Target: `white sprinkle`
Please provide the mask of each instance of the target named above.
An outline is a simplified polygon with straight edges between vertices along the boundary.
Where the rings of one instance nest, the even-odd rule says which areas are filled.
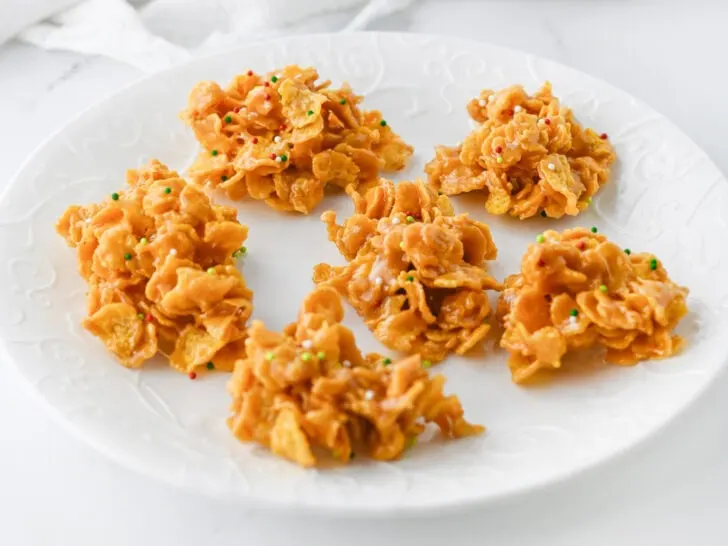
[[[487,103],[486,102],[484,99],[480,99],[478,102],[479,106],[481,107],[485,107]]]
[[[380,277],[376,277],[375,279],[375,283],[378,287],[379,286],[383,284],[383,279]]]
[[[514,108],[514,112],[517,113],[521,112],[522,111],[522,107],[520,105],[516,105]]]
[[[177,249],[174,248],[170,250],[170,255],[175,256],[176,256],[178,252]]]
[[[495,94],[491,94],[488,98],[488,100],[489,102],[494,101],[496,97],[495,98]]]
[[[375,393],[371,390],[367,390],[364,395],[365,400],[369,401],[373,399],[375,395]]]
[[[552,171],[554,171],[556,170],[556,166],[552,163],[549,163],[548,165],[548,169]]]
[[[92,220],[90,217],[88,218],[84,221],[88,224],[89,224],[93,221]]]
[[[394,225],[398,225],[400,223],[400,219],[397,217],[396,217],[392,219],[391,223]]]
[[[304,349],[311,349],[313,345],[312,341],[310,340],[304,340],[301,344]]]
[[[349,360],[344,360],[342,363],[343,366],[347,368],[351,367],[351,364]]]
[[[274,142],[276,143],[280,143],[282,139],[281,138],[280,136],[275,136],[274,138]]]
[[[282,158],[279,156],[278,155],[275,159],[276,162],[280,163],[282,162]]]
[[[577,325],[578,321],[577,317],[575,316],[570,316],[569,319],[570,324],[573,325]]]

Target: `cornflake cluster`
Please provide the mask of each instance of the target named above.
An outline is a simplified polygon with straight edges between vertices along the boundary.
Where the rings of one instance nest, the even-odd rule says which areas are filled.
[[[482,342],[490,329],[488,322],[490,307],[486,290],[500,288],[500,284],[487,272],[486,261],[495,259],[497,250],[487,225],[473,220],[466,214],[454,216],[451,203],[446,196],[439,195],[422,182],[400,182],[395,186],[390,180],[380,179],[379,184],[371,188],[363,195],[353,192],[356,213],[341,225],[337,225],[335,212],[327,211],[321,218],[327,224],[329,236],[349,262],[346,266],[317,265],[314,270],[314,282],[337,289],[364,319],[377,338],[387,347],[412,354],[417,352],[429,363],[440,361],[452,352],[462,355]]]
[[[280,333],[270,331],[259,321],[252,322],[246,343],[247,358],[238,362],[229,384],[233,400],[229,427],[240,440],[256,442],[268,447],[272,452],[308,468],[317,464],[314,448],[322,448],[343,464],[350,461],[356,453],[363,452],[378,460],[397,459],[405,449],[413,445],[428,423],[436,423],[443,435],[452,438],[479,434],[484,428],[464,421],[462,408],[457,397],[443,394],[444,376],[429,377],[417,355],[395,363],[378,355],[363,356],[356,345],[353,333],[341,324],[343,313],[340,297],[332,288],[316,288],[303,302],[297,322],[289,325]]]
[[[577,228],[560,233],[548,231],[539,236],[537,244],[530,245],[522,260],[521,273],[507,278],[498,306],[498,312],[506,327],[500,344],[510,352],[509,364],[515,383],[524,382],[542,370],[557,369],[562,366],[562,359],[569,351],[596,346],[606,347],[606,360],[618,364],[634,364],[641,360],[667,357],[679,352],[684,341],[672,332],[679,321],[687,312],[686,301],[688,290],[673,283],[658,260],[650,254],[632,254],[629,249],[623,250],[593,230]]]
[[[317,83],[318,75],[315,69],[292,66],[261,76],[249,71],[236,77],[225,91],[215,82],[200,82],[191,92],[187,110],[182,113],[183,120],[192,127],[202,149],[189,174],[193,183],[224,189],[229,197],[237,201],[246,197],[264,201],[277,210],[308,213],[322,200],[327,184],[354,189],[362,183],[376,180],[380,170],[401,170],[414,150],[394,133],[377,110],[364,111],[359,108],[362,97],[355,95],[346,83],[339,89],[331,89],[328,82]]]
[[[553,218],[577,214],[588,206],[592,197],[609,178],[611,165],[616,158],[606,134],[599,135],[590,129],[584,129],[576,122],[570,109],[562,105],[551,93],[551,85],[547,82],[534,96],[527,95],[522,86],[516,85],[497,91],[485,90],[468,104],[469,115],[480,125],[456,147],[437,146],[435,158],[425,166],[431,185],[448,196],[482,189],[487,196],[485,206],[491,214],[508,214],[523,220],[539,214]]]
[[[127,172],[128,191],[113,194],[102,203],[69,207],[58,221],[56,228],[70,246],[77,248],[79,272],[88,283],[86,329],[101,339],[108,349],[115,354],[124,366],[136,369],[158,352],[167,356],[173,368],[191,374],[199,366],[231,370],[243,347],[246,323],[252,311],[252,294],[234,263],[233,256],[243,252],[248,229],[237,221],[236,209],[213,205],[200,189],[188,184],[176,173],[157,161],[152,161],[146,168]]]

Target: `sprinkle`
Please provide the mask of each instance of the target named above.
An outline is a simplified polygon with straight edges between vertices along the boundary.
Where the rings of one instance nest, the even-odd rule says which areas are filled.
[[[503,161],[503,157],[499,155],[498,157],[497,155],[496,161],[497,159],[497,163],[502,164],[504,160]]]
[[[253,76],[253,74],[254,74],[252,70],[248,70],[247,75],[249,76]]]
[[[375,394],[374,391],[371,390],[367,390],[364,394],[364,396],[365,400],[370,401],[374,398]]]
[[[343,361],[342,362],[342,366],[347,367],[345,368],[350,368],[351,366],[351,362],[349,360],[345,360]]]
[[[280,132],[281,131],[284,131],[286,129],[286,125],[285,124],[281,124],[279,127]]]
[[[314,114],[313,110],[308,110],[307,113],[308,116],[312,116]]]
[[[414,277],[412,275],[408,275],[406,278],[406,279],[408,282],[412,282],[414,281]]]
[[[608,289],[606,285],[602,284],[599,286],[599,290],[603,293],[607,293]]]
[[[542,210],[540,214],[542,218],[543,217],[547,217],[547,214],[545,210]]]
[[[235,107],[233,110],[234,113],[239,113],[240,109],[240,107]]]
[[[390,365],[392,362],[393,361],[389,358],[384,358],[382,362],[383,362],[384,365]]]
[[[495,94],[491,94],[490,96],[489,94],[488,100],[489,102],[495,100]]]
[[[272,83],[276,83],[277,82],[279,78],[275,75],[271,77],[271,81]]]
[[[266,101],[270,101],[271,97],[271,95],[270,94],[266,94],[264,97],[264,98]]]
[[[215,270],[214,267],[209,267],[206,272],[207,272],[208,275],[213,275],[215,274]]]
[[[213,156],[217,156],[219,152],[217,150],[213,149],[211,152],[212,157]]]
[[[92,222],[92,218],[88,217],[90,218],[86,218],[85,222],[88,224],[90,224]]]
[[[413,222],[415,221],[413,216],[409,215],[405,219],[408,224],[414,223]]]
[[[317,352],[316,356],[318,360],[325,360],[326,356],[326,354],[322,351],[318,351],[320,352]]]
[[[598,231],[597,227],[596,226],[592,226],[590,231],[593,233],[597,233]]]
[[[415,447],[417,444],[417,437],[412,437],[407,441],[407,445],[406,447],[407,449],[411,449]]]
[[[153,317],[151,313],[147,313],[146,317],[145,317],[147,321],[151,322],[153,319]]]
[[[602,140],[606,140],[608,137],[607,133],[602,133],[600,136],[600,137]]]
[[[591,205],[593,201],[591,197],[589,197],[588,199],[587,197],[586,203],[589,205]]]
[[[112,200],[117,201],[119,198],[119,194],[115,192],[111,194],[111,196]]]
[[[222,175],[221,177],[221,181],[225,182],[226,180],[227,182],[228,177],[226,175]]]
[[[385,127],[387,124],[386,120],[381,120],[379,124],[381,125],[379,126]]]
[[[304,349],[311,349],[313,346],[313,342],[310,340],[304,340],[301,344]]]
[[[539,234],[538,236],[537,234],[536,241],[539,243],[543,243],[545,240],[545,238],[543,234]]]
[[[650,260],[650,269],[652,270],[656,270],[658,265],[657,259],[654,259],[654,258]]]
[[[478,105],[481,107],[485,107],[487,103],[486,102],[484,99],[480,99],[478,102]]]
[[[543,267],[547,264],[546,263],[543,259],[539,259],[539,262],[538,260],[537,264],[539,267]]]
[[[178,252],[176,248],[172,248],[169,252],[170,255],[175,256],[176,256]]]
[[[544,122],[546,125],[550,125],[551,121],[549,118],[545,118],[544,121]]]
[[[392,225],[396,225],[400,224],[400,219],[398,217],[396,217],[391,220]]]
[[[253,145],[254,144],[257,144],[259,141],[260,140],[256,137],[255,136],[252,140]]]
[[[427,368],[431,367],[432,364],[430,360],[423,360],[422,363],[423,368],[427,369]]]
[[[142,320],[143,320],[145,316],[144,313],[140,312],[138,313],[137,314],[138,318]]]
[[[269,87],[270,85],[270,83],[266,81],[266,82],[263,83],[264,87]]]
[[[216,367],[215,366],[213,362],[208,362],[206,365],[206,366],[208,370],[212,370]]]
[[[149,244],[148,243],[148,239],[146,237],[142,237],[140,240],[140,244],[145,245]]]
[[[269,157],[271,158],[269,159],[275,160],[277,156],[276,155],[275,153],[271,153]]]
[[[514,108],[514,113],[520,113],[522,111],[522,107],[520,105],[516,105]]]
[[[131,253],[125,253],[124,256],[124,260],[128,261],[132,259],[132,257]]]
[[[498,155],[499,154],[502,152],[502,148],[501,146],[497,146],[495,149],[495,151]]]
[[[267,352],[265,355],[265,359],[270,362],[271,361],[275,358],[275,356],[273,352]]]
[[[193,371],[194,372],[190,372],[189,375],[188,375],[191,380],[195,380],[197,378],[197,374]]]
[[[172,190],[171,189],[170,187],[166,187],[164,190],[165,195],[166,194],[170,194]]]
[[[229,115],[227,115],[224,119],[225,122],[229,124],[230,123],[232,122],[232,117]]]
[[[277,135],[278,136],[275,136],[273,140],[274,140],[275,143],[280,143],[282,139],[281,138],[281,137]]]
[[[309,361],[311,360],[313,356],[310,352],[307,351],[301,354],[301,359],[304,361]]]
[[[580,250],[584,250],[586,245],[584,241],[579,241],[577,244],[577,248]]]
[[[547,166],[549,170],[554,171],[556,170],[556,168],[555,164],[551,163],[550,162]]]
[[[624,251],[625,254],[630,255],[631,253],[631,249],[627,248],[625,248]]]
[[[280,157],[280,158],[282,162],[286,162],[288,159],[287,155],[283,154]]]
[[[575,317],[577,316],[571,316],[570,315],[569,320],[570,325],[575,326],[578,324],[578,319]]]
[[[570,310],[570,316],[573,317],[577,317],[578,315],[578,310],[575,308]]]
[[[380,277],[376,277],[375,279],[375,283],[378,287],[379,286],[383,284],[383,279]]]
[[[276,154],[272,154],[275,158],[275,161],[279,163],[281,163],[283,161],[281,157],[279,156],[275,157],[275,155]]]
[[[338,102],[340,103],[338,104],[345,105],[347,101],[345,100],[347,99],[342,99]]]

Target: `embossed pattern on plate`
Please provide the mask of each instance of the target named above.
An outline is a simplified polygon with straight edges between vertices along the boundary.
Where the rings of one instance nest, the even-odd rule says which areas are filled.
[[[279,506],[356,514],[397,514],[455,507],[491,500],[561,479],[627,449],[670,420],[706,387],[727,360],[728,286],[721,273],[728,270],[728,184],[704,153],[671,123],[630,96],[598,80],[552,62],[494,46],[426,36],[373,33],[306,37],[253,45],[158,74],[93,107],[50,139],[25,165],[0,202],[0,246],[5,254],[0,270],[0,331],[7,358],[48,404],[88,442],[125,465],[167,482],[217,496]],[[54,221],[68,204],[96,201],[123,184],[125,170],[155,157],[182,170],[196,151],[194,139],[177,117],[191,86],[201,78],[223,81],[248,68],[260,71],[289,63],[314,64],[325,79],[348,81],[367,96],[365,106],[381,108],[391,125],[416,147],[414,162],[398,179],[419,176],[436,143],[456,143],[470,130],[464,103],[482,88],[521,82],[533,91],[546,78],[583,123],[609,133],[619,155],[614,180],[598,195],[591,210],[580,217],[552,223],[542,219],[524,222],[486,216],[480,200],[467,197],[456,200],[456,206],[491,224],[501,253],[493,271],[499,278],[516,271],[524,248],[544,228],[594,224],[620,244],[657,253],[675,280],[691,288],[690,313],[680,328],[689,341],[685,353],[675,358],[628,368],[611,367],[566,377],[547,388],[524,389],[511,385],[503,353],[490,351],[485,359],[452,359],[438,369],[448,375],[448,390],[459,394],[471,419],[490,428],[484,437],[453,442],[425,441],[394,465],[358,459],[351,467],[307,472],[269,455],[264,449],[235,442],[224,425],[228,402],[224,375],[205,376],[194,382],[160,364],[133,372],[120,367],[79,324],[84,312],[84,285],[76,272],[75,255],[53,231]],[[255,316],[278,328],[294,318],[300,300],[311,287],[311,266],[321,261],[340,261],[317,217],[278,215],[257,202],[238,205],[241,220],[252,228],[244,269],[255,294]],[[346,318],[367,350],[381,349],[351,311]],[[352,210],[345,196],[329,197],[318,212],[332,207],[343,213]]]

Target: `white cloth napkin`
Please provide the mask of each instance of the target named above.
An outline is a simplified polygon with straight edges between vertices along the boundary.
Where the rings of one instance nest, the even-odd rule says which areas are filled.
[[[133,0],[134,6],[126,0],[86,0],[56,15],[47,22],[30,27],[19,34],[20,39],[46,49],[64,49],[86,54],[103,55],[134,66],[146,72],[154,72],[182,62],[194,56],[227,48],[239,43],[286,34],[308,32],[361,30],[376,19],[407,8],[415,0],[152,0],[148,2]]]

